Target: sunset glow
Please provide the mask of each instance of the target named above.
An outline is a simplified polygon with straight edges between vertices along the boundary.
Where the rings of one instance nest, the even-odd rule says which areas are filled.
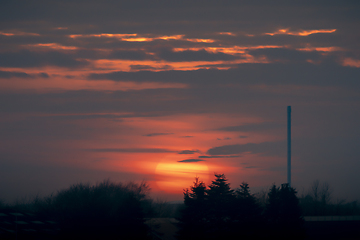
[[[162,163],[162,162],[157,165],[155,173],[159,179],[156,182],[159,189],[167,192],[176,193],[181,192],[184,188],[184,186],[191,186],[194,180],[194,176],[199,178],[203,181],[207,183],[209,182],[209,174],[210,176],[209,170],[205,163],[178,163],[180,162],[174,163]]]
[[[282,4],[261,0],[260,3],[236,1],[147,2],[142,0],[126,1],[40,1],[0,2],[1,20],[0,41],[0,190],[6,200],[15,200],[19,197],[51,193],[77,182],[94,183],[107,179],[125,183],[146,181],[150,186],[152,195],[170,201],[183,200],[183,189],[190,187],[197,176],[208,185],[213,179],[214,173],[225,174],[235,189],[243,182],[248,182],[253,193],[267,189],[272,183],[281,184],[286,181],[286,107],[291,106],[293,110],[292,132],[293,148],[293,183],[298,190],[305,189],[316,178],[330,183],[334,188],[334,194],[343,195],[355,200],[360,197],[360,193],[353,191],[355,184],[360,182],[359,168],[360,104],[360,47],[358,34],[360,5],[355,1],[320,3],[312,1],[297,3],[287,1]]]

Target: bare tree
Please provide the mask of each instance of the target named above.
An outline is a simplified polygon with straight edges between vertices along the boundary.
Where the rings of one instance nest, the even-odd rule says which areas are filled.
[[[329,204],[331,199],[332,189],[329,184],[325,182],[321,184],[319,180],[315,180],[312,184],[310,188],[309,193],[308,195],[312,198],[313,206],[313,210],[315,215],[322,214],[324,214],[328,205]]]
[[[322,204],[322,205],[326,205],[330,203],[331,198],[332,190],[330,186],[327,182],[324,182],[321,187],[320,192],[320,200]]]
[[[312,183],[311,188],[309,194],[312,198],[313,200],[317,202],[319,199],[319,189],[320,181],[318,180],[316,180]]]

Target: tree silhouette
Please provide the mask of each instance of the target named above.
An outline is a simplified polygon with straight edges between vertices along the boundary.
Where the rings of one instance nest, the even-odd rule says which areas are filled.
[[[215,174],[215,178],[207,191],[208,203],[207,205],[208,209],[207,219],[208,217],[209,237],[210,239],[229,238],[234,236],[234,210],[235,199],[234,190],[231,189],[227,179],[224,174]]]
[[[261,209],[254,196],[250,194],[248,184],[242,184],[239,190],[236,192],[230,188],[230,185],[224,174],[215,174],[215,178],[207,189],[205,185],[196,178],[193,186],[188,189],[184,190],[184,204],[185,206],[179,219],[179,225],[180,229],[178,233],[178,239],[238,239],[240,230],[242,237],[249,236],[258,236],[253,229],[260,227]]]
[[[148,228],[145,223],[143,205],[146,201],[146,195],[149,187],[144,183],[139,184],[131,183],[124,185],[120,183],[112,183],[109,181],[104,181],[92,187],[88,184],[76,184],[67,189],[58,192],[55,196],[51,196],[42,200],[38,200],[35,204],[39,216],[47,216],[52,219],[55,219],[59,224],[61,229],[59,239],[73,238],[84,239],[111,239],[115,238],[124,239],[146,239],[148,236]]]
[[[268,201],[266,205],[265,213],[265,217],[267,221],[269,229],[268,235],[282,239],[304,239],[304,230],[303,225],[304,221],[302,216],[301,209],[299,203],[299,199],[297,198],[295,189],[288,186],[288,184],[282,184],[280,188],[273,185],[268,194]]]
[[[251,194],[249,188],[248,183],[244,182],[239,186],[241,187],[236,191],[236,202],[234,208],[235,217],[238,227],[236,228],[241,229],[244,238],[248,238],[261,237],[262,235],[262,231],[258,231],[264,227],[264,223],[262,215],[263,210],[255,196]]]
[[[329,204],[331,197],[332,190],[327,182],[324,182],[324,183],[320,185],[320,181],[319,180],[315,180],[312,184],[306,199],[308,203],[311,207],[311,215],[325,215],[327,212],[327,208]]]
[[[295,189],[292,188],[285,184],[280,187],[273,185],[269,192],[265,210],[254,195],[250,193],[249,185],[244,181],[236,191],[232,190],[224,174],[215,174],[215,178],[207,188],[204,183],[197,178],[192,186],[188,189],[184,190],[184,208],[179,219],[179,226],[178,239],[254,239],[268,236],[284,239],[300,239],[304,238],[303,221],[301,211]]]
[[[181,212],[181,216],[178,218],[179,222],[179,226],[180,230],[177,234],[178,239],[202,239],[203,235],[207,233],[207,202],[206,185],[197,177],[194,182],[190,189],[184,189],[184,203],[185,207]]]

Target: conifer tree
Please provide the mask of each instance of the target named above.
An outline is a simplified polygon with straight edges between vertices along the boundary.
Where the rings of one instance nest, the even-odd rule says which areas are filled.
[[[207,191],[208,197],[208,217],[210,234],[210,238],[218,239],[219,238],[230,238],[234,234],[233,221],[234,220],[233,216],[235,200],[234,190],[231,189],[227,179],[224,174],[215,174],[215,178]]]
[[[199,178],[195,178],[195,181],[192,186],[188,189],[184,189],[184,208],[181,212],[181,216],[178,218],[179,222],[179,230],[177,234],[177,239],[202,239],[204,234],[206,233],[207,222],[206,218],[207,210],[206,202],[207,198],[206,189],[206,185],[201,181],[199,181]]]
[[[255,196],[251,194],[249,188],[248,183],[244,182],[240,186],[240,188],[236,192],[236,203],[234,209],[235,216],[237,228],[242,230],[243,237],[248,238],[260,237],[262,232],[261,229],[264,225],[264,222],[262,216],[262,209]]]
[[[301,209],[299,203],[299,199],[297,198],[295,189],[290,187],[288,184],[282,184],[280,188],[273,185],[268,195],[268,200],[265,212],[265,216],[267,220],[269,229],[269,234],[275,237],[282,239],[304,239],[304,230],[303,225],[304,221],[302,216]]]

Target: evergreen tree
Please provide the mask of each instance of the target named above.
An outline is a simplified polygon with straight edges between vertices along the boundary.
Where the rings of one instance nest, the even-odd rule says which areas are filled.
[[[181,212],[181,216],[178,218],[179,222],[179,230],[177,234],[177,239],[201,239],[206,232],[207,224],[207,217],[206,219],[207,209],[206,202],[207,198],[206,189],[206,185],[201,181],[198,180],[200,179],[196,177],[192,187],[191,185],[190,189],[184,189],[184,208]]]
[[[231,238],[234,234],[234,226],[233,221],[235,201],[235,197],[234,190],[231,189],[227,179],[224,174],[215,174],[215,179],[209,187],[207,191],[208,197],[208,210],[209,234],[209,238],[217,239],[222,238]]]
[[[264,222],[262,216],[262,209],[255,196],[251,194],[248,184],[244,181],[240,186],[240,188],[236,192],[236,202],[234,210],[237,228],[241,230],[244,238],[249,238],[260,237],[262,233],[261,229],[263,228]]]
[[[268,195],[268,201],[266,207],[265,214],[268,224],[269,230],[269,234],[275,237],[282,239],[304,239],[304,230],[303,225],[304,221],[302,216],[301,209],[299,203],[299,199],[297,198],[295,189],[290,187],[288,184],[282,184],[280,188],[273,185]]]
[[[205,184],[196,178],[192,188],[184,190],[184,208],[179,219],[179,226],[178,239],[240,239],[253,239],[261,236],[263,224],[262,217],[262,210],[256,198],[251,194],[247,183],[242,183],[237,191],[232,190],[224,174],[215,174],[215,178],[210,185],[206,188]]]

